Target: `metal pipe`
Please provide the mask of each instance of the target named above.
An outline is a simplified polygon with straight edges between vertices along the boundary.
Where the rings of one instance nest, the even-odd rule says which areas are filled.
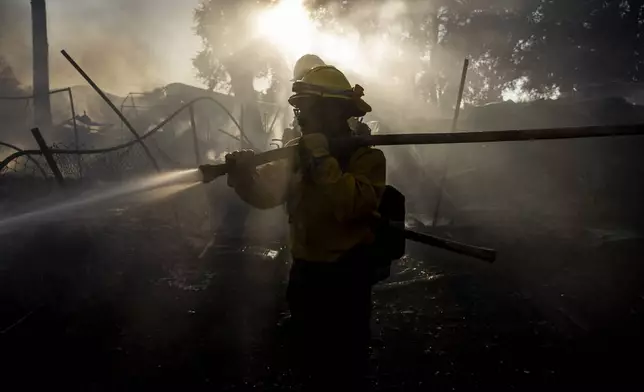
[[[280,109],[278,106],[278,109],[276,111],[272,121],[269,130],[268,128],[268,132],[269,134],[273,132],[274,126],[279,114],[280,114]]]
[[[124,112],[124,108],[130,108],[134,107],[134,108],[136,112],[136,106],[132,106],[134,105],[134,99],[133,96],[136,95],[146,95],[143,93],[129,92],[126,96],[121,103],[119,110],[123,113]],[[131,100],[133,104],[133,105],[129,105],[130,106],[125,105],[128,99],[132,99]],[[124,125],[121,121],[120,128],[121,133],[122,133],[124,129]],[[137,115],[138,115],[138,111],[137,110]]]
[[[644,135],[644,124],[624,124],[626,125],[602,126],[593,126],[515,130],[477,131],[440,133],[375,135],[356,138],[355,144],[363,145],[379,145],[440,144],[486,143],[501,142],[547,140],[604,137],[631,136]]]
[[[458,122],[463,95],[469,64],[469,59],[464,59],[464,60],[459,88],[456,105],[454,113],[451,131],[455,133]]]
[[[630,125],[597,126],[517,130],[477,131],[446,133],[396,134],[388,134],[354,137],[337,141],[337,143],[348,143],[360,146],[422,144],[420,145],[481,143],[519,141],[548,140],[600,137],[635,136],[644,135],[644,124],[632,124]],[[53,154],[76,154],[87,155],[111,152],[128,147],[136,143],[136,139],[126,143],[102,149],[80,150],[72,150],[50,149]],[[258,165],[276,160],[290,157],[296,145],[284,148],[269,150],[256,156]],[[158,131],[192,103],[201,100],[215,100],[209,97],[200,97],[188,103],[143,135],[141,139],[145,139]],[[43,153],[39,150],[24,150],[12,154],[0,162],[0,171],[12,160],[24,155],[38,155]],[[211,165],[201,165],[206,171]],[[227,134],[222,129],[220,132]],[[222,174],[226,173],[225,169]]]
[[[211,120],[209,115],[206,119],[206,141],[209,145],[212,139],[211,128]]]
[[[36,160],[29,154],[23,154],[28,158],[26,159],[34,163],[35,165],[40,171],[44,178],[47,179],[48,177],[47,173],[37,160]],[[0,146],[4,146],[12,149],[15,150],[19,153],[25,152],[24,151],[24,150],[12,144],[4,142],[0,142]],[[6,167],[4,166],[0,166],[0,171]]]
[[[214,103],[224,111],[240,130],[241,128],[234,116],[220,102],[213,98],[205,96],[193,99],[176,110],[153,128],[149,130],[140,137],[144,140],[156,133],[195,102],[202,101],[209,101]],[[67,150],[59,149],[51,149],[52,153],[59,154],[70,154],[89,155],[113,152],[136,144],[139,141],[135,139],[127,142],[106,148],[96,149]],[[20,150],[8,156],[0,162],[0,170],[7,166],[13,160],[25,155],[42,155],[41,150]],[[239,141],[241,139],[222,130],[217,130]]]
[[[74,130],[75,147],[78,151],[79,147],[79,136],[76,119],[76,115],[74,101],[71,87],[67,89],[69,97],[72,117],[72,122]],[[79,170],[79,176],[82,180],[83,175],[82,160],[80,155],[77,155],[77,162]]]
[[[193,138],[193,143],[196,161],[197,165],[201,165],[201,158],[199,150],[199,141],[198,141],[196,125],[195,121],[194,108],[192,104],[189,108],[190,121],[192,134]]]
[[[47,145],[39,129],[40,128],[32,128],[31,131],[45,158],[52,171],[55,178],[60,187],[64,187],[64,180],[62,174],[59,169],[54,159],[52,154]]]
[[[400,229],[394,226],[389,226],[394,230],[400,231],[405,238],[412,241],[436,247],[479,259],[491,263],[495,262],[496,256],[496,251],[493,249],[476,246],[459,242],[453,240],[434,236],[405,229]]]
[[[432,226],[435,227],[438,221],[441,206],[444,192],[445,180],[449,167],[449,150],[446,149],[442,169],[442,173],[439,181],[437,201],[434,211],[432,222]],[[469,65],[469,59],[464,59],[462,71],[457,100],[452,123],[451,132],[456,132],[457,127],[465,84]]]
[[[464,132],[374,135],[338,139],[328,141],[332,145],[339,144],[346,148],[348,146],[409,145],[458,144],[471,143],[484,143],[518,141],[549,140],[600,137],[633,136],[644,135],[644,124],[634,124],[630,125],[598,126],[517,130],[500,131]],[[281,159],[293,158],[297,151],[297,145],[267,151],[256,155],[253,164],[260,165]],[[227,165],[203,165],[199,167],[202,172],[204,182],[209,182],[222,175],[227,174]]]
[[[0,100],[29,100],[34,98],[33,94],[29,95],[19,96],[0,96]],[[57,88],[59,89],[54,89],[49,91],[49,95],[67,91],[68,88]]]
[[[136,141],[140,144],[146,154],[157,172],[160,172],[160,168],[157,162],[137,132],[124,115],[118,109],[105,94],[84,71],[69,55],[65,50],[61,50],[62,54],[90,85],[117,115],[135,137]]]
[[[50,98],[49,91],[50,80],[49,75],[49,56],[46,3],[45,0],[31,0],[32,31],[33,77],[34,113],[34,125],[51,132],[52,126],[52,119]]]
[[[240,110],[240,131],[242,138],[240,139],[241,141],[240,146],[241,144],[241,149],[245,149],[246,147],[245,143],[243,139],[245,139],[249,141],[248,139],[243,136],[245,136],[244,127],[244,105],[245,104],[241,103]]]
[[[241,142],[241,138],[232,134],[221,129],[218,129],[218,133],[219,132],[232,138],[236,140]]]

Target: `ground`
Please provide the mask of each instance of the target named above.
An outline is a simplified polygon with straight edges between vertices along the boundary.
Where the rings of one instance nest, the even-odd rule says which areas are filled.
[[[23,230],[2,236],[3,254],[0,266],[0,339],[5,390],[29,390],[39,387],[62,386],[69,390],[255,390],[295,390],[286,359],[288,325],[283,298],[289,260],[280,242],[241,240],[216,234],[211,247],[201,254],[174,225],[144,213],[114,216],[99,220],[80,220]],[[567,236],[534,227],[520,232],[508,223],[494,227],[452,227],[439,234],[497,248],[500,259],[492,265],[410,243],[408,255],[394,266],[394,278],[374,288],[372,382],[376,390],[574,390],[583,389],[642,390],[641,378],[644,316],[643,241],[641,236],[616,242],[576,233]]]

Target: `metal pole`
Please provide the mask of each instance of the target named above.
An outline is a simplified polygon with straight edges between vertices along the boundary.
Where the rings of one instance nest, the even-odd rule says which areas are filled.
[[[270,127],[268,131],[268,133],[272,133],[274,126],[279,114],[280,114],[280,109],[278,106],[278,108],[276,111],[272,121]]]
[[[244,128],[244,105],[245,104],[241,103],[240,110],[240,129],[241,135],[245,135]],[[246,144],[242,137],[241,142],[241,149],[245,149],[246,148]]]
[[[39,129],[40,128],[32,128],[31,132],[51,169],[56,180],[60,187],[64,187],[64,180],[62,174],[59,169]]]
[[[211,125],[210,118],[208,115],[206,123],[206,139],[207,143],[210,143],[212,140],[211,129]]]
[[[469,59],[465,58],[463,65],[462,72],[456,105],[452,124],[451,131],[454,132],[456,131],[457,124],[459,117],[462,100],[466,78],[468,71],[469,63]]]
[[[508,142],[545,140],[571,139],[601,137],[636,136],[644,135],[644,123],[639,124],[631,124],[604,126],[593,126],[513,130],[479,131],[409,134],[383,134],[351,138],[347,142],[362,145],[400,145],[421,144],[425,145],[438,144],[456,144],[479,143]]]
[[[138,118],[138,109],[135,102],[134,97],[134,95],[130,95],[130,99],[132,103],[132,106],[135,112],[136,117]]]
[[[602,137],[633,136],[644,136],[644,124],[631,124],[629,125],[601,126],[517,130],[498,131],[429,133],[419,134],[405,134],[373,135],[369,136],[334,139],[329,140],[330,145],[353,146],[408,145],[421,144],[426,145],[447,144],[483,143],[517,141],[551,140]],[[257,154],[252,164],[259,165],[281,159],[289,159],[296,155],[298,145],[271,150]],[[228,169],[225,163],[220,165],[204,165],[199,166],[204,176],[204,182],[209,182],[221,175],[226,174]]]
[[[15,96],[0,96],[0,100],[29,100],[34,98],[33,94],[29,95]],[[68,88],[58,88],[60,89],[55,89],[51,90],[48,92],[50,95],[58,93],[67,91]]]
[[[74,130],[75,147],[78,151],[80,149],[79,142],[79,137],[76,119],[76,115],[73,97],[72,91],[71,87],[67,89],[68,92],[72,117],[72,122]],[[77,162],[79,170],[79,176],[82,180],[83,174],[82,161],[81,156],[77,153]]]
[[[35,166],[39,169],[44,179],[47,179],[48,177],[47,173],[37,160],[32,157],[31,154],[25,154],[25,155],[29,161],[33,162]],[[12,144],[0,141],[0,146],[4,146],[12,149],[20,153],[25,152],[22,149]],[[7,165],[0,164],[0,174],[2,171]]]
[[[105,94],[93,81],[73,59],[69,56],[65,50],[61,50],[62,54],[90,85],[117,115],[135,137],[137,141],[141,146],[157,172],[160,172],[160,167],[151,153],[137,132],[124,115],[118,109]]]
[[[49,92],[49,58],[46,4],[45,0],[31,0],[32,30],[33,76],[34,115],[35,126],[40,127],[46,131],[51,131],[52,127],[52,123],[51,106]]]
[[[191,127],[193,138],[194,149],[196,161],[197,165],[201,165],[201,156],[199,150],[199,144],[195,120],[194,109],[192,104],[189,108],[189,111]]]
[[[444,192],[443,189],[448,170],[449,162],[449,152],[446,146],[445,154],[445,158],[443,166],[443,172],[439,182],[439,188],[438,197],[433,216],[432,222],[432,226],[435,227],[439,218],[439,214]],[[451,128],[451,132],[455,133],[460,112],[460,108],[469,65],[469,59],[466,58],[464,61],[456,105]]]

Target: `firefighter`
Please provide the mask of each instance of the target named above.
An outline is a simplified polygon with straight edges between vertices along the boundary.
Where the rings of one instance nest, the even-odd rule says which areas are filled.
[[[326,65],[324,61],[318,56],[314,54],[305,54],[297,60],[294,66],[292,81],[296,81],[301,79],[307,71],[317,66]],[[352,134],[358,136],[363,136],[371,133],[367,125],[362,122],[360,118],[354,117],[347,119],[352,130]],[[295,118],[290,128],[285,129],[282,139],[283,145],[296,138],[297,137],[301,136],[301,131],[296,119]]]
[[[285,204],[289,216],[292,263],[287,291],[287,299],[295,334],[298,360],[311,384],[326,390],[343,390],[351,385],[361,388],[368,362],[370,331],[372,281],[368,272],[370,260],[373,254],[374,234],[370,221],[377,212],[380,200],[386,186],[386,160],[381,150],[369,147],[356,148],[328,141],[350,136],[349,118],[363,116],[372,109],[362,98],[363,90],[359,85],[352,86],[343,73],[333,66],[321,65],[311,69],[292,85],[294,94],[289,98],[303,136],[297,140],[297,152],[293,159],[274,162],[256,168],[249,164],[253,151],[235,151],[226,157],[229,166],[228,183],[244,201],[258,208],[266,209]]]
[[[293,75],[293,81],[297,81],[301,79],[308,71],[315,67],[319,66],[326,65],[324,61],[318,56],[313,54],[305,54],[297,60],[294,66]]]
[[[305,54],[296,61],[293,71],[293,81],[301,80],[305,73],[315,67],[327,64],[318,56],[313,54]],[[297,119],[294,119],[290,127],[285,129],[282,138],[283,145],[285,145],[289,142],[301,136],[301,129],[297,123]]]

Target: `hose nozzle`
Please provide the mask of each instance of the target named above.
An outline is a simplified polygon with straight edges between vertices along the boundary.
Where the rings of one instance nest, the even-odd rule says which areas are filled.
[[[225,175],[227,172],[227,168],[225,164],[211,165],[213,164],[206,164],[204,165],[200,165],[198,168],[201,174],[201,179],[203,183],[208,183],[212,181],[221,176]]]

